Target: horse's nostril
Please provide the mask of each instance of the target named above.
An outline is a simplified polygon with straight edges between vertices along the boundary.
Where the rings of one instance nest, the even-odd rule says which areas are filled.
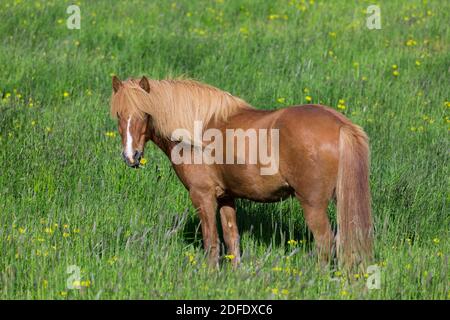
[[[142,158],[143,152],[137,150],[133,153],[133,157],[128,157],[125,152],[122,152],[122,157],[125,163],[130,167],[136,168],[139,167],[141,158]]]
[[[136,151],[134,155],[134,159],[138,164],[139,162],[140,161],[142,156],[142,152],[138,151]]]

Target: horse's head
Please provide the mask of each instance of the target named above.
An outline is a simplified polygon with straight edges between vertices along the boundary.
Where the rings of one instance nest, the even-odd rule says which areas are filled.
[[[112,80],[113,92],[113,105],[116,104],[116,114],[118,121],[118,130],[122,139],[122,156],[125,162],[129,167],[138,168],[144,152],[145,143],[149,140],[149,118],[148,114],[136,112],[132,107],[126,104],[139,103],[139,94],[144,94],[141,92],[136,95],[125,93],[122,90],[131,90],[125,86],[126,82],[135,80],[128,80],[125,82],[120,81],[115,75]],[[150,90],[148,78],[144,77],[139,82],[139,88],[134,88],[134,90],[144,90],[146,95]]]

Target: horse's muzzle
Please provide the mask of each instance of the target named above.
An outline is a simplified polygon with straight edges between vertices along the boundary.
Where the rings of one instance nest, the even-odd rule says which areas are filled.
[[[143,155],[143,152],[141,151],[136,150],[133,156],[133,161],[132,161],[126,156],[124,152],[122,152],[122,156],[126,164],[130,167],[135,168],[139,168],[140,164],[140,161]]]

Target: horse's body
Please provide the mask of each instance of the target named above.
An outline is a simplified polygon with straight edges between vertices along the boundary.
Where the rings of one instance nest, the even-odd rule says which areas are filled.
[[[209,252],[210,263],[217,264],[219,253],[219,243],[216,225],[216,212],[219,208],[225,243],[236,265],[239,261],[239,235],[236,223],[234,198],[242,198],[262,202],[274,202],[292,196],[297,197],[301,203],[307,224],[314,236],[321,257],[328,259],[332,251],[334,239],[327,213],[329,199],[337,198],[338,222],[337,250],[342,262],[348,265],[370,257],[372,246],[372,225],[370,209],[370,195],[368,182],[369,156],[367,138],[364,132],[341,114],[332,109],[318,105],[295,106],[273,111],[265,111],[254,109],[240,99],[226,102],[224,108],[230,104],[234,110],[221,117],[214,116],[222,110],[207,116],[195,108],[213,108],[207,104],[221,103],[230,97],[220,90],[192,82],[188,83],[194,97],[199,89],[209,92],[203,98],[205,105],[198,106],[195,101],[190,120],[206,120],[204,129],[216,129],[225,136],[228,129],[279,129],[279,159],[276,174],[260,175],[262,163],[250,164],[247,157],[244,164],[208,164],[172,163],[179,178],[188,190],[193,203],[200,216],[205,249]],[[164,110],[153,111],[164,106],[164,102],[158,107],[158,99],[164,99],[157,82],[144,77],[137,88],[135,79],[123,83],[116,79],[112,81],[114,87],[112,113],[119,116],[119,127],[123,140],[125,161],[133,167],[142,154],[145,141],[151,140],[170,157],[178,142],[170,138],[164,127],[177,127],[164,118]],[[173,103],[177,103],[177,92],[167,93]],[[131,143],[134,152],[127,155],[126,150]],[[189,105],[189,89],[183,101]],[[250,148],[249,144],[245,144],[246,156]],[[216,94],[220,96],[220,100],[214,100]],[[177,90],[187,90],[183,87]]]

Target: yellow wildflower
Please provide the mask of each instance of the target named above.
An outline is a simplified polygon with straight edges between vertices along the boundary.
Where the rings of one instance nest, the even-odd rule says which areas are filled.
[[[341,290],[340,295],[343,296],[348,296],[348,291],[344,290]]]
[[[339,99],[338,104],[338,109],[344,110],[346,109],[345,100],[343,99]]]
[[[76,280],[72,282],[72,286],[75,288],[80,288],[80,283],[82,283],[78,280]]]
[[[406,41],[406,46],[415,46],[417,43],[415,40],[411,39],[410,39]]]
[[[109,260],[108,258],[108,262],[111,266],[112,265],[118,260],[118,257],[116,256],[111,257]]]
[[[240,31],[240,33],[244,35],[248,35],[249,31],[248,32],[248,28],[244,27],[241,27],[239,31]]]
[[[271,20],[275,20],[280,18],[281,17],[277,14],[272,14],[268,16],[268,19]]]
[[[142,165],[144,165],[149,161],[145,158],[141,158],[140,163]]]
[[[282,271],[282,268],[278,266],[273,268],[272,267],[272,271],[278,272]]]
[[[116,133],[112,131],[109,131],[105,133],[106,136],[111,137],[116,137]]]
[[[84,280],[86,281],[81,281],[81,286],[84,287],[90,287],[91,283],[90,280]]]

